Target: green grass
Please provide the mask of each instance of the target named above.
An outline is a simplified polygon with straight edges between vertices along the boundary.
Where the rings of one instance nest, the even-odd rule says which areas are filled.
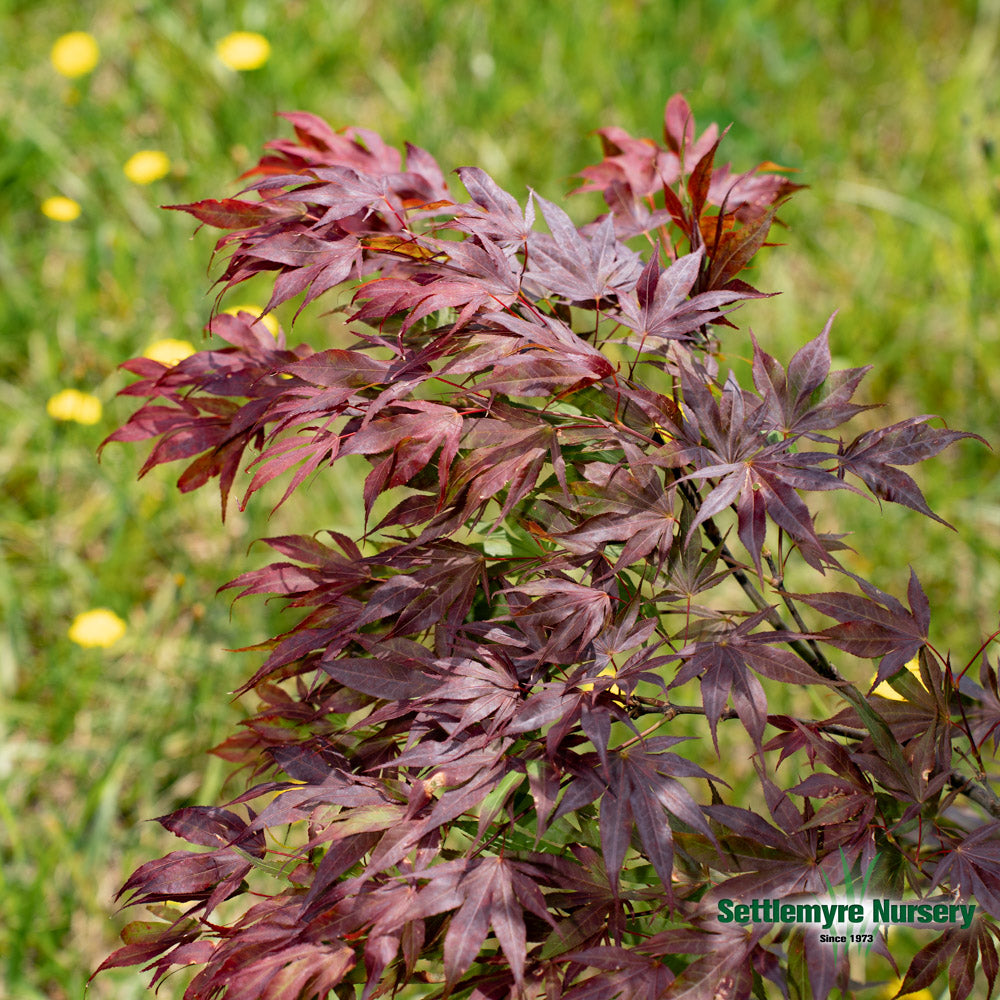
[[[131,410],[113,395],[128,380],[115,368],[159,336],[198,340],[212,303],[206,269],[213,237],[157,206],[232,193],[264,140],[289,131],[273,113],[300,108],[429,148],[445,168],[478,163],[521,197],[527,184],[556,199],[599,149],[589,131],[610,124],[657,137],[665,98],[683,89],[701,122],[734,123],[725,154],[739,167],[767,158],[798,169],[809,186],[784,210],[786,247],[768,251],[757,282],[783,295],[747,307],[729,351],[735,365],[747,354],[746,322],[784,360],[839,308],[831,343],[841,365],[875,364],[864,392],[889,406],[878,419],[940,412],[950,425],[996,438],[1000,376],[997,65],[998,3],[818,4],[813,0],[502,2],[161,2],[27,3],[0,1],[0,176],[4,221],[0,245],[0,547],[0,997],[79,997],[90,970],[114,944],[124,916],[110,916],[114,891],[132,867],[175,845],[148,818],[219,795],[226,769],[202,752],[227,734],[241,715],[227,695],[255,664],[252,654],[225,654],[281,627],[277,612],[258,602],[231,609],[214,588],[248,567],[244,550],[256,536],[327,527],[358,531],[357,491],[340,477],[316,482],[273,520],[232,510],[223,530],[213,495],[177,497],[165,473],[134,483],[142,450],[113,445],[97,466],[94,448]],[[1000,469],[987,449],[965,442],[916,472],[932,506],[957,527],[957,535],[912,513],[839,496],[830,507],[830,530],[851,523],[864,555],[854,564],[884,588],[901,594],[912,563],[938,609],[932,636],[962,663],[996,624],[1000,583]],[[55,74],[47,57],[54,38],[76,28],[99,39],[103,57],[93,73],[73,83]],[[128,635],[110,650],[83,650],[66,638],[73,615],[98,605],[112,608],[128,623]],[[215,61],[214,41],[240,28],[263,32],[274,48],[266,67],[237,75]],[[93,392],[106,404],[100,425],[56,424],[45,412],[46,399],[67,386]],[[126,181],[121,164],[143,147],[165,150],[173,171],[147,188]],[[95,1000],[141,996],[143,977],[128,969],[100,976],[90,989]],[[81,203],[80,219],[60,224],[40,215],[40,202],[59,193]],[[302,338],[337,343],[339,334],[318,317],[301,320]],[[568,207],[581,218],[599,206],[582,198]]]

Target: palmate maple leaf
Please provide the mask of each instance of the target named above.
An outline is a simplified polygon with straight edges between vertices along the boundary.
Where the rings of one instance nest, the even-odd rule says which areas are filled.
[[[786,372],[779,362],[762,349],[751,331],[754,351],[753,362],[753,380],[766,408],[766,429],[779,433],[783,441],[800,436],[815,441],[832,442],[830,438],[816,432],[838,427],[859,413],[876,407],[850,403],[855,390],[872,366],[830,372],[831,360],[829,334],[833,320],[831,315],[819,336],[808,342],[794,354]]]
[[[910,418],[886,427],[865,432],[839,451],[840,475],[849,472],[861,479],[877,498],[901,504],[918,511],[947,526],[952,527],[929,508],[921,491],[912,478],[893,466],[914,464],[937,454],[951,443],[964,438],[972,438],[989,445],[979,434],[933,428],[927,425],[934,416],[924,415]]]
[[[268,141],[264,147],[278,155],[264,155],[258,164],[242,176],[264,175],[297,171],[304,167],[341,164],[371,174],[393,173],[400,170],[402,158],[398,150],[386,143],[378,133],[368,129],[351,127],[335,130],[323,119],[308,111],[279,112],[294,128],[296,140],[279,138]]]
[[[511,664],[489,646],[481,646],[475,649],[479,659],[455,656],[448,664],[449,668],[442,682],[416,701],[414,707],[427,718],[440,722],[454,740],[466,729],[482,722],[490,738],[506,729],[523,704],[519,679]],[[438,670],[444,664],[438,660]]]
[[[701,698],[717,753],[719,753],[717,726],[727,702],[731,698],[736,714],[756,745],[760,748],[767,716],[767,696],[754,674],[783,683],[794,684],[824,683],[824,678],[813,671],[789,650],[777,647],[792,636],[767,632],[753,632],[767,617],[770,609],[766,609],[727,629],[711,639],[692,643],[676,652],[683,664],[668,687],[677,687],[695,678],[700,678]]]
[[[525,910],[554,925],[538,885],[541,872],[530,864],[497,857],[448,862],[420,873],[431,881],[418,893],[408,917],[427,916],[453,909],[444,938],[444,968],[447,984],[454,984],[477,958],[491,926],[517,984],[523,981],[526,953]]]
[[[324,558],[319,572],[292,579],[292,586],[297,586],[303,578],[313,584],[290,603],[300,606],[316,603],[328,610],[339,605],[351,618],[355,630],[385,619],[391,619],[390,631],[381,637],[389,640],[395,635],[419,634],[433,627],[440,627],[442,637],[453,634],[462,622],[476,593],[485,564],[482,554],[470,547],[444,539],[390,547],[375,555],[346,562]],[[250,584],[259,592],[268,583],[274,592],[288,583],[284,564],[277,564],[238,579],[231,586]],[[363,582],[366,593],[363,607],[348,591]],[[339,654],[343,644],[338,643],[329,660]],[[352,634],[348,641],[358,641]]]
[[[673,833],[666,816],[673,816],[718,846],[693,797],[676,778],[682,776],[718,780],[698,765],[668,750],[686,738],[664,736],[647,739],[639,746],[609,749],[606,740],[611,724],[593,727],[599,754],[576,754],[566,758],[565,765],[575,776],[553,816],[553,821],[600,798],[600,831],[602,854],[612,889],[616,889],[634,825],[648,857],[661,881],[663,899],[672,903]],[[598,761],[604,772],[603,778],[598,778],[593,770]],[[608,716],[605,710],[597,715]]]
[[[363,245],[357,236],[401,231],[408,213],[431,204],[450,204],[447,187],[436,161],[424,149],[408,144],[405,170],[399,152],[366,129],[347,129],[338,134],[314,115],[296,112],[286,114],[306,147],[279,140],[270,147],[281,155],[264,158],[250,174],[264,174],[263,179],[250,184],[242,194],[259,193],[260,201],[233,198],[167,206],[193,215],[203,223],[233,231],[219,240],[217,250],[235,247],[225,270],[217,281],[225,290],[266,270],[278,273],[265,313],[305,290],[297,315],[309,302],[363,270]]]
[[[473,201],[455,205],[456,216],[445,225],[492,241],[505,248],[522,247],[532,234],[535,218],[533,195],[530,191],[524,211],[513,196],[503,189],[480,167],[463,167],[456,171]]]
[[[578,191],[601,190],[621,237],[626,238],[674,223],[694,250],[703,245],[707,251],[707,265],[699,283],[699,292],[725,289],[755,295],[761,294],[737,278],[766,240],[777,206],[800,187],[774,172],[784,170],[769,162],[736,177],[727,166],[714,168],[714,156],[722,136],[713,124],[695,142],[694,117],[682,95],[674,95],[668,102],[664,118],[666,149],[647,139],[636,139],[620,128],[600,130],[605,160],[580,172],[586,181]],[[662,210],[654,207],[659,196],[664,200]],[[720,206],[717,214],[709,213],[708,207]],[[675,257],[675,248],[668,246],[668,256]]]
[[[722,316],[720,307],[742,299],[757,297],[757,292],[734,290],[705,292],[691,296],[691,292],[699,278],[705,254],[703,246],[694,252],[681,257],[666,269],[661,271],[657,257],[652,257],[642,272],[633,291],[619,293],[620,322],[638,334],[627,342],[638,351],[655,349],[667,340],[685,338]]]
[[[439,187],[440,173],[428,183],[425,178],[423,184],[414,172],[384,171],[368,172],[354,167],[337,164],[332,166],[316,166],[299,173],[284,175],[271,175],[248,186],[245,191],[263,191],[267,204],[277,206],[308,206],[310,219],[319,227],[337,222],[342,230],[355,233],[379,231],[399,232],[405,228],[405,218],[408,208],[421,208],[447,195],[446,189]],[[230,243],[232,237],[223,240]]]
[[[422,261],[399,269],[400,274],[375,278],[360,286],[354,298],[365,302],[350,320],[384,319],[400,312],[407,313],[400,329],[402,334],[424,317],[445,309],[459,310],[452,329],[457,330],[477,312],[486,307],[493,309],[510,306],[520,295],[522,269],[518,261],[508,256],[498,244],[482,235],[477,240],[460,243],[425,239],[422,244],[428,254],[441,253],[442,259]]]
[[[227,586],[244,586],[244,593],[276,593],[288,597],[290,606],[317,606],[317,611],[284,635],[271,641],[272,654],[247,686],[255,685],[264,677],[315,650],[324,652],[317,665],[346,684],[375,697],[394,699],[420,694],[421,671],[414,669],[413,650],[398,664],[390,653],[392,636],[382,634],[383,653],[374,659],[342,657],[346,646],[365,641],[356,630],[390,618],[387,631],[393,627],[404,634],[435,628],[443,646],[455,642],[456,632],[476,593],[484,563],[480,552],[445,539],[392,547],[367,558],[347,539],[334,534],[346,557],[312,539],[292,536],[266,540],[276,549],[315,567],[309,569],[282,562],[242,575]],[[411,573],[420,582],[414,587],[411,582]],[[364,605],[356,595],[366,593]]]
[[[984,653],[980,666],[980,685],[973,685],[968,677],[963,678],[959,686],[963,694],[969,694],[975,700],[968,711],[973,737],[977,746],[982,746],[992,738],[994,753],[1000,746],[1000,685],[996,668],[989,661],[988,657]]]
[[[695,372],[683,369],[684,422],[673,435],[680,443],[702,450],[697,469],[678,480],[715,480],[689,529],[689,533],[731,505],[737,510],[739,538],[752,556],[759,575],[763,576],[760,561],[768,517],[796,541],[806,561],[819,571],[838,564],[816,532],[810,510],[798,494],[797,489],[826,491],[845,488],[859,492],[832,472],[818,467],[821,462],[831,461],[834,456],[823,452],[795,454],[791,449],[795,437],[769,443],[769,409],[760,398],[742,389],[730,374],[718,401]]]
[[[421,633],[433,626],[442,625],[447,632],[455,632],[464,620],[478,589],[485,567],[485,558],[472,548],[445,539],[429,543],[402,547],[393,551],[385,562],[393,568],[394,575],[376,586],[367,599],[365,609],[355,626],[359,628],[385,618],[393,619],[391,628],[386,637]]]
[[[227,267],[215,284],[224,286],[222,292],[265,271],[277,271],[272,293],[264,310],[265,314],[301,292],[307,291],[296,312],[296,316],[315,298],[361,271],[362,246],[354,235],[346,234],[335,225],[309,227],[302,224],[296,227],[285,225],[272,235],[258,233],[255,239],[245,239],[234,253]],[[190,211],[192,206],[178,206]]]
[[[674,94],[665,107],[663,135],[667,145],[663,148],[651,140],[634,138],[624,129],[617,127],[598,129],[605,157],[601,164],[584,168],[579,173],[588,181],[577,190],[606,190],[614,183],[624,184],[635,198],[645,198],[680,180],[683,173],[690,173],[716,143],[719,135],[718,127],[713,123],[695,141],[695,121],[690,107],[682,95]]]
[[[612,375],[615,369],[603,353],[578,336],[557,318],[543,315],[527,320],[509,313],[487,313],[483,319],[514,335],[507,355],[494,361],[492,374],[476,382],[476,391],[491,390],[509,396],[532,396],[549,395],[560,390],[577,390]]]
[[[623,947],[604,945],[572,952],[566,956],[568,960],[585,967],[603,970],[574,985],[562,995],[563,1000],[607,1000],[610,996],[620,1000],[646,1000],[651,997],[665,997],[667,989],[674,980],[674,974],[667,964]]]
[[[203,223],[218,228],[243,231],[262,236],[270,233],[274,225],[300,219],[305,213],[304,206],[291,204],[273,205],[265,201],[251,202],[236,198],[219,199],[208,199],[194,203],[163,206],[168,209],[188,212]]]
[[[908,595],[910,611],[899,601],[858,577],[854,577],[866,596],[840,592],[790,595],[839,623],[817,632],[827,643],[861,658],[881,658],[873,687],[892,676],[919,652],[927,641],[930,621],[930,607],[919,580],[911,567]]]
[[[978,914],[973,919],[968,928],[949,928],[925,946],[913,957],[899,990],[901,996],[929,989],[943,970],[948,969],[949,1000],[966,1000],[986,977],[987,997],[992,997],[1000,965],[995,939],[1000,939],[1000,932],[995,923]],[[948,897],[940,902],[952,903],[953,897]]]
[[[745,926],[714,923],[701,918],[695,926],[670,929],[656,934],[641,943],[639,949],[643,954],[668,957],[686,955],[696,956],[677,976],[666,991],[657,995],[665,1000],[717,1000],[721,997],[750,997],[756,972],[776,982],[781,989],[785,986],[784,975],[776,956],[760,943],[770,929],[764,924]]]
[[[528,946],[526,916],[544,928],[556,926],[538,885],[550,882],[544,871],[529,862],[500,857],[461,858],[411,870],[404,880],[358,885],[357,896],[341,906],[312,916],[310,936],[329,938],[369,928],[365,960],[369,973],[365,996],[370,996],[382,971],[402,947],[408,962],[412,962],[423,939],[427,922],[445,918],[447,927],[443,940],[443,964],[448,987],[454,986],[476,961],[491,929],[505,961],[507,975],[518,987],[523,983]]]
[[[302,595],[322,590],[326,593],[346,593],[371,579],[372,571],[364,562],[360,551],[352,541],[339,533],[328,532],[342,548],[342,553],[315,538],[306,536],[279,536],[261,539],[267,545],[296,562],[279,562],[243,574],[223,586],[220,590],[244,587],[239,596],[258,594]]]
[[[526,859],[547,873],[546,881],[553,889],[545,895],[551,912],[565,914],[547,937],[541,954],[546,958],[563,955],[575,949],[597,945],[603,939],[620,935],[625,928],[625,906],[632,894],[613,887],[600,851],[573,840],[564,851],[558,853],[537,851],[528,853]]]
[[[858,863],[864,871],[876,856],[874,835],[864,823],[852,822],[834,823],[822,828],[812,825],[809,800],[801,812],[792,802],[788,794],[767,777],[762,775],[764,797],[775,826],[751,809],[716,803],[703,808],[710,818],[730,831],[732,835],[720,836],[723,847],[721,863],[703,844],[694,848],[704,862],[732,875],[714,884],[701,903],[713,903],[722,898],[740,899],[776,897],[822,893],[825,888],[843,883],[845,869],[851,871]],[[693,843],[686,839],[685,849]]]
[[[963,899],[974,898],[979,905],[994,918],[1000,919],[1000,821],[981,826],[960,841],[949,838],[934,871],[934,878],[927,891],[932,893],[936,887],[947,886],[960,893]]]
[[[651,140],[632,137],[626,130],[616,126],[597,129],[605,159],[601,163],[585,167],[579,173],[586,181],[577,191],[599,191],[606,192],[615,185],[623,187],[636,199],[645,198],[658,192],[663,187],[664,179],[673,175],[677,168],[676,154],[660,147]]]
[[[458,451],[463,431],[462,419],[452,408],[424,400],[409,400],[385,409],[380,416],[365,425],[364,421],[346,425],[338,454],[386,455],[375,466],[366,479],[364,492],[366,517],[370,514],[376,498],[386,489],[407,484],[438,455],[438,478],[441,497],[447,492],[449,473]]]
[[[736,177],[727,165],[715,169],[712,174],[707,200],[709,204],[724,206],[727,212],[732,212],[739,221],[748,222],[764,214],[770,206],[782,202],[794,192],[803,189],[804,185],[794,183],[787,178],[771,171],[788,171],[775,164],[766,162]]]
[[[428,522],[418,541],[423,542],[455,530],[478,510],[482,510],[490,500],[500,494],[505,494],[497,524],[533,488],[543,468],[546,457],[559,455],[556,431],[547,425],[532,424],[518,420],[512,416],[511,420],[486,418],[476,421],[469,438],[478,445],[455,463],[451,471],[445,510],[438,504],[428,509],[424,500],[418,497],[405,501],[388,516],[384,523],[406,523],[408,508],[417,507],[420,521]]]
[[[343,941],[306,934],[290,936],[287,928],[301,916],[296,902],[279,897],[267,899],[250,908],[241,919],[239,933],[227,933],[214,947],[209,957],[197,959],[205,966],[191,981],[187,991],[190,997],[216,995],[225,990],[236,996],[257,997],[297,995],[313,988],[321,995],[328,994],[356,966],[357,960],[353,947]]]
[[[580,657],[586,647],[603,629],[609,620],[611,611],[611,598],[604,591],[582,585],[570,580],[546,579],[521,583],[507,589],[508,594],[531,597],[535,599],[513,611],[514,620],[522,628],[540,631],[545,637],[544,647],[539,651],[539,657],[544,660],[559,663],[573,662]]]
[[[210,848],[208,852],[176,851],[140,867],[120,889],[117,898],[132,893],[131,903],[149,903],[166,900],[181,901],[201,901],[207,912],[239,890],[244,877],[253,866],[246,858],[262,858],[265,853],[263,834],[232,811],[215,807],[186,807],[157,819],[160,824],[175,835],[197,845]]]
[[[800,831],[820,830],[824,839],[842,841],[862,834],[875,820],[880,805],[874,783],[884,775],[884,768],[868,768],[875,756],[856,750],[855,746],[844,746],[826,733],[827,725],[834,729],[835,723],[818,723],[807,725],[796,719],[772,716],[768,720],[782,731],[765,745],[764,751],[781,750],[780,762],[798,750],[805,750],[810,764],[814,769],[819,765],[825,770],[816,770],[788,789],[788,794],[804,797]],[[883,892],[891,892],[896,899],[902,894],[904,877],[910,862],[899,849],[880,840],[879,853],[882,863],[877,880]],[[914,769],[923,765],[921,761],[914,761]],[[807,950],[813,949],[816,943],[813,939]],[[826,800],[817,806],[814,799]],[[859,728],[862,724],[855,719],[854,726]]]
[[[257,468],[245,498],[276,477],[299,466],[278,506],[312,471],[346,454],[385,455],[368,476],[366,490],[367,512],[379,491],[408,483],[437,455],[439,487],[442,493],[447,488],[449,471],[463,431],[462,420],[453,409],[423,400],[395,401],[389,391],[373,402],[358,391],[393,382],[402,365],[376,361],[361,352],[333,349],[315,354],[284,369],[299,380],[287,383],[282,396],[273,402],[268,415],[276,422],[260,455],[250,465]],[[328,429],[333,419],[366,404],[369,420],[350,420],[339,433]],[[298,436],[286,435],[290,430],[298,430]]]
[[[629,249],[617,240],[612,219],[607,217],[589,237],[584,237],[561,207],[533,193],[552,234],[531,233],[528,240],[528,265],[524,282],[538,289],[542,295],[550,293],[563,297],[579,305],[592,308],[603,298],[634,287],[643,267],[639,254]]]
[[[549,537],[571,552],[581,555],[597,552],[610,542],[624,542],[622,551],[615,563],[615,568],[632,565],[656,550],[659,567],[663,565],[673,543],[677,521],[675,487],[666,486],[650,467],[635,466],[632,470],[615,470],[606,482],[574,482],[569,502],[553,491],[552,501],[561,505],[568,516],[589,514],[571,530],[552,533]],[[597,473],[592,465],[587,470],[592,478]]]
[[[161,463],[194,458],[177,481],[181,492],[193,491],[214,478],[219,478],[223,518],[229,493],[247,448],[259,437],[256,420],[283,392],[276,370],[301,358],[301,352],[286,350],[283,333],[277,340],[250,313],[242,312],[237,316],[223,314],[212,317],[208,329],[234,346],[198,352],[169,367],[147,358],[132,359],[123,366],[141,376],[141,380],[122,390],[123,394],[163,399],[166,405],[148,403],[130,417],[128,422],[106,438],[98,452],[112,441],[136,441],[160,437],[141,470],[140,476]],[[241,407],[234,398],[250,396],[252,401]],[[189,392],[194,385],[204,390],[202,394]]]

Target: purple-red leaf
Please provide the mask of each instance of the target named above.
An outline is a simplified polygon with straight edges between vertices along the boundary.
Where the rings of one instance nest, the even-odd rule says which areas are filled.
[[[914,464],[933,456],[952,443],[963,438],[973,438],[986,444],[985,440],[977,434],[933,428],[927,424],[934,416],[925,415],[910,418],[880,429],[864,432],[844,448],[838,459],[842,470],[851,473],[861,479],[876,497],[910,507],[946,525],[948,524],[929,508],[917,484],[908,475],[893,466]]]
[[[300,212],[287,206],[273,205],[263,202],[247,202],[233,198],[218,200],[208,199],[194,203],[163,206],[168,209],[188,212],[204,223],[214,227],[233,230],[250,229],[278,221],[283,221],[300,216]]]

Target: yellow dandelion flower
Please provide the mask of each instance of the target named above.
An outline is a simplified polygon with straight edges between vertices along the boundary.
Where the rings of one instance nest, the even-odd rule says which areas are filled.
[[[134,183],[142,185],[148,184],[160,179],[169,173],[171,167],[170,160],[164,152],[159,150],[143,150],[134,154],[124,165],[123,169],[127,178]]]
[[[617,675],[617,671],[615,667],[609,664],[603,668],[597,676],[602,677],[608,676],[613,677]],[[590,691],[594,689],[595,685],[595,681],[586,681],[577,685],[581,691]],[[609,689],[610,694],[624,695],[624,693],[618,685],[611,685]]]
[[[92,35],[84,31],[73,31],[59,37],[54,44],[50,53],[51,62],[58,73],[69,78],[81,77],[92,71],[98,63],[100,55],[98,43]]]
[[[102,403],[96,396],[73,389],[65,389],[54,395],[48,401],[46,407],[47,413],[54,419],[62,421],[72,421],[86,425],[93,425],[100,421],[102,414]]]
[[[80,205],[73,199],[63,196],[53,196],[43,200],[40,207],[43,214],[50,219],[62,222],[70,222],[79,217],[81,213]]]
[[[152,342],[143,353],[144,357],[157,361],[169,367],[174,366],[185,358],[195,353],[196,349],[188,341],[170,338],[166,338]]]
[[[895,979],[884,986],[878,995],[881,1000],[891,1000],[896,994],[901,986],[903,981],[900,979]],[[935,1000],[934,995],[929,989],[922,989],[912,993],[903,994],[900,1000]]]
[[[229,68],[236,71],[252,70],[261,67],[269,58],[271,49],[268,40],[263,36],[255,32],[237,31],[226,36],[216,44],[215,51],[221,62]]]
[[[903,701],[905,700],[903,696],[885,680],[876,687],[872,693],[876,694],[888,699]],[[919,659],[915,657],[905,664],[905,668],[914,676],[916,680],[922,684],[919,667]],[[869,684],[874,683],[877,676],[877,671],[872,676]]]
[[[86,648],[97,647],[108,648],[125,636],[126,628],[125,622],[111,610],[104,608],[98,608],[76,615],[68,632],[69,638],[75,643]]]
[[[241,304],[230,307],[224,310],[225,313],[234,316],[241,312],[246,312],[251,314],[256,319],[261,313],[261,306],[246,304]],[[258,320],[276,339],[279,333],[279,325],[277,319],[272,313],[269,313]]]

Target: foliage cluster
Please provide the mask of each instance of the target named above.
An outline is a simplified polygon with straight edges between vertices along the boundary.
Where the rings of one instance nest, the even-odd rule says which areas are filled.
[[[766,297],[743,273],[769,238],[777,209],[796,188],[772,162],[740,174],[717,164],[718,128],[697,135],[685,100],[667,102],[662,144],[604,128],[602,162],[582,170],[583,189],[602,192],[609,211],[583,227],[534,191],[523,206],[478,167],[457,171],[470,200],[457,201],[432,156],[414,145],[400,153],[367,129],[334,130],[308,113],[287,114],[297,138],[270,142],[242,196],[175,206],[224,231],[223,292],[264,272],[274,276],[268,311],[301,295],[300,309],[335,289],[350,290],[350,348],[317,350],[270,334],[256,315],[215,315],[209,329],[231,346],[203,350],[171,366],[143,357],[125,364],[139,379],[123,392],[148,401],[108,441],[156,441],[143,470],[181,459],[184,493],[218,478],[223,504],[251,448],[245,505],[270,481],[289,476],[282,502],[350,455],[371,463],[362,494],[367,517],[391,490],[396,501],[357,541],[338,532],[267,539],[282,559],[230,583],[244,594],[276,594],[303,614],[294,627],[262,644],[268,658],[241,690],[259,696],[259,711],[215,752],[250,775],[250,787],[225,806],[184,807],[159,822],[194,846],[141,866],[121,890],[160,918],[128,925],[124,945],[102,967],[149,963],[157,983],[175,967],[201,966],[185,995],[238,997],[386,996],[415,981],[440,985],[434,996],[565,998],[763,996],[765,979],[802,998],[850,990],[849,963],[804,930],[719,925],[717,900],[817,893],[870,869],[881,892],[975,896],[981,910],[968,928],[945,929],[911,961],[903,989],[921,989],[947,967],[953,997],[968,997],[979,965],[993,991],[1000,896],[1000,804],[985,777],[1000,715],[997,674],[980,649],[979,684],[930,644],[930,606],[912,569],[905,604],[839,563],[845,536],[822,531],[802,494],[852,491],[937,517],[904,469],[973,434],[937,428],[926,415],[841,435],[841,427],[870,407],[853,399],[867,368],[831,371],[829,325],[783,366],[754,340],[751,385],[719,370],[718,349],[740,301]],[[749,809],[689,750],[687,717],[701,718],[717,753],[720,725],[744,730],[758,793]],[[831,717],[768,712],[778,686],[823,688],[844,703]],[[853,660],[872,661],[902,697],[889,700],[849,682]],[[791,592],[784,578],[803,571],[843,588]]]

